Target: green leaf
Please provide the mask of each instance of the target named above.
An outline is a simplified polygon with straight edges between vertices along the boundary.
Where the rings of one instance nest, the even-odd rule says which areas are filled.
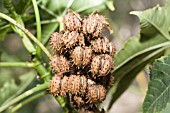
[[[141,26],[141,34],[128,40],[124,47],[116,54],[115,59],[115,70],[113,71],[113,75],[115,75],[116,81],[115,85],[113,87],[114,90],[111,90],[110,92],[112,96],[108,109],[110,109],[112,105],[117,99],[128,87],[132,81],[135,77],[137,73],[138,72],[150,61],[149,59],[145,61],[145,57],[155,54],[156,51],[161,49],[162,47],[162,51],[170,45],[168,29],[170,25],[170,16],[168,16],[168,12],[170,12],[170,8],[166,6],[162,8],[158,6],[148,10],[144,11],[138,11],[132,12],[130,13],[136,15],[139,17]],[[154,56],[153,55],[150,59],[154,60],[155,56]]]
[[[155,113],[159,112],[165,108],[168,102],[170,102],[170,98],[169,93],[170,95],[170,55],[162,57],[154,62],[153,65],[151,73],[151,78],[150,80],[148,89],[146,97],[144,101],[143,108],[144,113]]]
[[[129,66],[126,65],[121,67],[121,69],[117,71],[113,74],[118,75],[121,73],[119,72],[124,72],[125,74],[125,76],[120,79],[118,77],[118,79],[115,84],[115,88],[114,86],[110,92],[112,94],[113,92],[112,98],[110,102],[111,104],[109,105],[109,109],[110,109],[112,105],[124,91],[128,88],[135,78],[138,73],[150,62],[153,62],[153,60],[161,56],[162,55],[162,51],[166,48],[161,48],[159,49],[153,50],[139,56],[128,62],[128,64]]]
[[[151,9],[144,11],[134,11],[129,14],[137,15],[138,16],[140,20],[141,34],[142,34],[148,37],[152,37],[158,34],[162,35],[163,37],[168,39],[169,41],[170,39],[169,32],[168,32],[170,24],[170,17],[169,15],[170,9],[169,5],[168,4],[164,7],[160,7],[159,5]]]
[[[132,37],[125,43],[125,44],[123,48],[116,54],[115,59],[115,67],[114,71],[116,71],[131,60],[138,56],[143,54],[149,51],[159,48],[170,45],[170,42],[166,39],[159,35],[154,37],[149,38],[145,37],[141,37],[140,35]],[[120,77],[118,74],[117,77]]]
[[[169,48],[166,46],[170,45],[170,41],[165,38],[164,38],[160,35],[158,35],[154,37],[149,38],[145,37],[141,37],[139,34],[138,36],[130,38],[126,43],[122,49],[115,55],[115,68],[113,72],[114,77],[115,75],[116,82],[114,86],[113,84],[113,88],[116,90],[111,90],[110,93],[112,96],[108,109],[110,109],[112,105],[118,98],[128,87],[135,77],[137,73],[145,67],[146,64],[150,62],[150,60],[155,58],[155,55],[154,55],[156,51],[160,52],[161,53],[165,48]],[[125,84],[124,86],[123,82],[127,82]],[[159,51],[158,50],[162,49],[163,50]],[[128,80],[125,79],[128,77]],[[160,53],[156,53],[156,55],[158,54]],[[147,58],[149,59],[144,59]],[[151,58],[150,56],[151,54]]]
[[[19,14],[23,14],[27,11],[25,10],[29,10],[28,9],[31,5],[31,0],[19,0],[19,2],[14,6],[17,13]]]
[[[6,38],[7,33],[10,29],[10,25],[3,19],[0,19],[0,41],[4,40],[5,36]]]
[[[31,72],[27,73],[23,75],[22,74],[19,78],[19,83],[18,85],[14,79],[12,79],[10,80],[5,82],[1,88],[0,89],[0,105],[7,103],[9,101],[18,95],[23,92],[23,89],[24,91],[26,87],[32,82],[35,77],[35,72]]]
[[[108,8],[112,11],[116,10],[115,9],[113,3],[114,5],[114,1],[112,1],[114,0],[110,1],[109,0],[105,2],[105,4],[107,7]]]
[[[82,12],[88,14],[86,13],[90,13],[97,9],[100,11],[106,8],[106,6],[107,6],[112,9],[113,9],[113,8],[109,2],[107,4],[106,1],[108,0],[96,0],[98,1],[90,0],[74,0],[73,4],[71,5],[71,9],[72,9],[77,12]],[[42,2],[42,5],[51,11],[56,13],[57,15],[61,15],[63,11],[64,11],[67,6],[69,2],[68,0],[51,0],[48,2]]]
[[[106,8],[105,6],[105,2],[108,0],[96,0],[98,1],[90,0],[75,0],[72,6],[71,5],[71,9],[76,10],[74,11],[79,12],[90,13],[97,9],[100,11]]]
[[[10,29],[11,28],[7,27],[1,30],[0,31],[0,41],[4,40],[7,34],[7,33]]]

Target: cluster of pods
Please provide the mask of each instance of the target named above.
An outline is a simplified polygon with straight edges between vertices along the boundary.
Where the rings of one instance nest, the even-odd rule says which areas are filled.
[[[107,28],[112,34],[109,24],[102,15],[99,15],[98,12],[94,12],[88,16],[82,19],[79,14],[69,9],[67,14],[64,17],[64,24],[65,30],[59,32],[54,32],[51,36],[50,43],[53,53],[53,55],[50,62],[53,70],[56,74],[53,77],[50,83],[50,89],[51,93],[55,96],[65,96],[69,94],[74,107],[80,109],[80,108],[102,102],[105,98],[110,85],[114,78],[110,72],[114,67],[114,63],[113,59],[115,52],[115,46],[113,42],[110,42],[107,36],[102,36],[103,31]]]

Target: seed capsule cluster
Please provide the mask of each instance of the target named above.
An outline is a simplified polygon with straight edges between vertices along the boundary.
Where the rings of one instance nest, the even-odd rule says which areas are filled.
[[[53,55],[50,62],[53,70],[56,75],[52,79],[50,85],[50,89],[51,93],[55,96],[65,96],[69,94],[73,104],[76,108],[80,108],[91,105],[104,101],[107,92],[112,82],[114,77],[112,76],[110,72],[114,67],[114,63],[113,59],[115,52],[115,46],[113,42],[109,42],[108,36],[101,36],[104,29],[108,28],[112,34],[109,24],[102,15],[99,15],[98,12],[95,12],[86,17],[82,19],[79,14],[69,9],[67,13],[64,18],[64,22],[65,30],[60,32],[56,32],[52,33],[50,41],[50,45],[53,51]]]

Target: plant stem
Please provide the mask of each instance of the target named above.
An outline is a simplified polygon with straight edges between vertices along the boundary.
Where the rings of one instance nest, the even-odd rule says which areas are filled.
[[[64,30],[63,17],[61,16],[60,15],[57,19],[57,20],[59,23],[59,31],[60,31]]]
[[[77,112],[70,104],[70,99],[68,94],[67,97],[62,97],[60,96],[56,97],[56,99],[62,108],[64,109],[65,113],[70,113],[71,110],[71,113],[77,113]]]
[[[44,24],[45,24],[58,23],[57,19],[53,19],[49,20],[45,20],[39,22],[41,22],[41,25]],[[34,26],[36,26],[36,23],[31,24]]]
[[[10,17],[2,13],[0,13],[0,17],[8,21],[16,26],[20,29],[31,39],[39,46],[40,46],[40,47],[49,58],[51,58],[51,54],[49,52],[39,40],[38,41],[36,37],[33,36],[35,35],[32,34],[24,27],[16,21]]]
[[[38,85],[38,86],[31,89],[22,94],[14,99],[10,101],[6,104],[5,105],[0,107],[0,112],[4,111],[6,109],[12,105],[16,103],[29,96],[35,93],[36,92],[46,89],[49,87],[49,84],[45,83],[46,84]]]
[[[46,95],[46,91],[45,91],[38,93],[31,97],[21,102],[14,107],[12,108],[11,113],[14,113],[25,105],[43,96]]]
[[[36,49],[34,47],[32,43],[25,34],[26,33],[24,33],[19,29],[15,26],[11,24],[9,24],[14,31],[22,37],[22,40],[23,44],[27,50],[31,55],[35,55],[36,53]],[[21,16],[16,13],[15,8],[12,2],[10,1],[12,0],[4,0],[3,3],[4,3],[4,7],[9,11],[9,15],[10,13],[14,19],[15,20],[19,23],[24,26],[24,23],[21,17]]]
[[[52,16],[56,18],[57,18],[57,15],[50,10],[45,7],[42,5],[38,5],[40,8]]]
[[[69,1],[65,9],[62,14],[63,17],[65,15],[67,11],[71,6],[74,2],[74,0],[69,0]]]
[[[41,27],[40,18],[39,11],[37,5],[36,0],[32,0],[33,5],[35,14],[36,22],[37,34],[37,38],[41,43],[42,39],[41,36],[42,38],[41,33]],[[41,57],[41,48],[39,46],[36,48],[37,54],[37,55],[41,60],[42,55]]]
[[[38,64],[30,62],[0,62],[0,67],[18,67],[31,68],[35,67],[37,64],[38,66]]]
[[[39,64],[41,65],[36,65],[34,68],[39,74],[44,81],[47,82],[49,81],[51,76],[50,75],[51,73],[47,71],[47,70],[41,62],[35,57],[33,60],[33,61],[35,64]]]

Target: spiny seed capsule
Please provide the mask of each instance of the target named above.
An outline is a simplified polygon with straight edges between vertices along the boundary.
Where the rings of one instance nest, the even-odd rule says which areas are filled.
[[[74,95],[76,96],[73,97],[73,101],[76,103],[77,107],[83,106],[85,103],[85,102],[82,97]]]
[[[110,55],[104,54],[103,55],[99,55],[95,56],[92,60],[91,66],[91,70],[89,71],[91,71],[93,76],[95,75],[100,76],[106,76],[110,71],[113,67],[113,63],[112,58]]]
[[[50,83],[50,89],[51,93],[55,96],[66,96],[66,93],[68,93],[68,87],[67,89],[68,84],[67,86],[68,82],[68,79],[70,79],[66,76],[65,75],[62,79],[61,76],[55,75],[52,79]]]
[[[79,30],[80,32],[81,28],[81,25],[82,27],[81,22],[82,20],[79,14],[75,12],[70,9],[68,11],[69,13],[64,16],[64,25],[67,30],[71,31],[75,31]]]
[[[109,39],[105,36],[106,37],[99,38],[91,41],[92,48],[94,52],[99,53],[106,53],[112,56],[114,56],[115,52],[115,46],[113,42],[109,42]]]
[[[107,27],[109,30],[111,34],[113,32],[110,27],[109,24],[102,15],[99,15],[98,12],[95,12],[91,14],[86,18],[84,18],[83,23],[83,27],[82,25],[83,29],[83,33],[87,34],[91,34],[95,37],[97,37],[102,33],[103,29]]]
[[[78,94],[80,89],[80,84],[81,84],[80,80],[80,76],[73,75],[69,77],[68,84],[68,89],[71,94]]]
[[[53,68],[54,72],[61,73],[69,72],[70,62],[66,59],[67,58],[62,55],[58,56],[59,55],[55,55],[53,56],[52,57],[50,62],[52,66],[52,70]]]
[[[84,37],[82,33],[79,34],[77,31],[71,31],[73,32],[67,31],[66,31],[63,36],[62,39],[63,37],[63,41],[66,48],[71,48],[76,45],[79,44],[77,45],[85,46]]]
[[[53,76],[52,80],[50,82],[50,90],[53,95],[54,96],[58,96],[60,93],[60,87],[61,77],[60,77],[56,75],[57,76]]]
[[[88,101],[86,102],[92,103],[96,103],[104,101],[104,100],[106,96],[106,92],[107,92],[105,88],[101,85],[90,85],[92,86],[88,86],[87,93],[87,97]]]
[[[61,76],[55,75],[52,79],[50,83],[50,89],[51,93],[55,96],[66,96],[66,93],[71,93],[73,96],[73,94],[78,95],[76,94],[83,95],[84,95],[86,91],[87,87],[87,78],[84,76],[80,76],[72,75],[68,77],[63,75],[63,79]]]
[[[57,32],[52,33],[51,36],[50,42],[51,48],[52,48],[54,53],[57,51],[61,52],[62,51],[63,43],[63,39],[62,38],[64,33],[63,32],[63,31],[59,33]]]
[[[80,76],[72,75],[69,77],[68,84],[68,91],[72,94],[77,94],[75,95],[79,94],[80,94],[80,95],[85,93],[87,86],[87,78],[84,76]]]
[[[88,65],[90,61],[92,56],[92,52],[91,48],[87,47],[84,48],[80,46],[77,46],[73,51],[71,56],[75,65],[79,67],[81,66],[85,67],[84,66]]]
[[[69,77],[65,76],[64,76],[61,81],[60,84],[60,89],[61,87],[60,92],[61,97],[62,96],[66,96],[66,94],[68,91],[68,81]]]

